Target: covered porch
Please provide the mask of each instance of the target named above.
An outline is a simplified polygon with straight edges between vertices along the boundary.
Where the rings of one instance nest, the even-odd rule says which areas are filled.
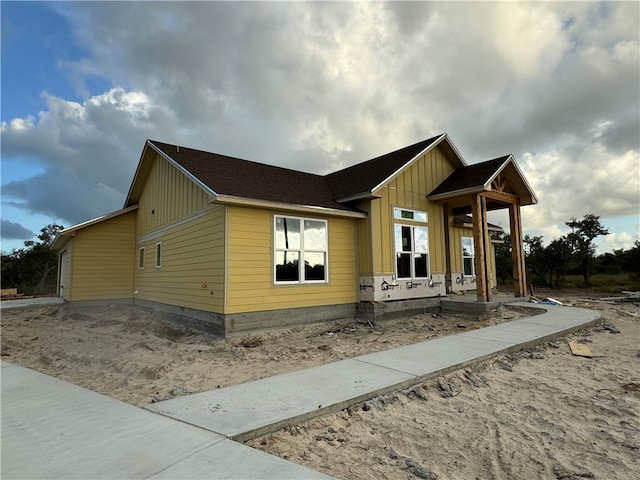
[[[487,220],[487,212],[508,208],[513,266],[513,293],[515,297],[524,297],[526,293],[526,276],[521,217],[521,206],[537,204],[537,198],[512,155],[502,157],[472,165],[455,171],[427,196],[431,200],[442,204],[446,225],[452,216],[471,214],[473,222],[474,258],[477,302],[490,302],[492,298],[490,267],[491,240]]]

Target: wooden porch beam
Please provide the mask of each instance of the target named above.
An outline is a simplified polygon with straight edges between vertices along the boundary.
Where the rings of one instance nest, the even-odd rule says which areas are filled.
[[[486,302],[490,301],[491,295],[489,256],[490,243],[488,240],[488,231],[486,213],[486,200],[477,194],[472,197],[473,234],[474,242],[475,267],[477,291],[477,300],[481,302]]]
[[[525,259],[523,245],[521,217],[520,206],[512,204],[509,207],[510,226],[513,267],[514,293],[515,297],[522,297],[526,296],[526,274]]]
[[[516,195],[510,194],[505,192],[495,191],[486,191],[479,194],[484,198],[488,198],[506,203],[512,205],[520,205],[520,198]]]

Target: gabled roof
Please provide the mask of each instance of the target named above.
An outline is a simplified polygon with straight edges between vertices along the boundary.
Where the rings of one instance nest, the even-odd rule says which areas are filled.
[[[439,135],[415,144],[352,166],[325,176],[335,199],[339,201],[346,201],[375,196],[375,191],[399,174],[414,160],[429,150],[440,144],[445,152],[458,168],[466,166],[466,163],[446,134]]]
[[[195,178],[208,189],[211,194],[217,196],[226,196],[297,205],[312,206],[349,212],[355,209],[336,202],[323,176],[293,170],[202,151],[149,140],[147,144],[159,153]]]
[[[52,243],[50,248],[53,250],[58,250],[64,245],[69,238],[74,236],[78,230],[88,227],[107,220],[133,211],[137,209],[139,205],[134,205],[101,216],[75,225],[59,231]]]
[[[520,198],[520,205],[528,205],[537,203],[537,198],[511,154],[468,166],[456,170],[427,196],[433,200],[443,200],[492,190],[491,184],[501,173],[505,175],[514,191]]]
[[[375,191],[398,174],[420,156],[437,145],[441,145],[445,153],[457,167],[464,167],[466,163],[445,133],[325,176],[293,170],[151,140],[147,140],[124,207],[136,204],[152,163],[150,153],[155,151],[194,181],[214,199],[223,202],[237,201],[241,199],[257,202],[327,209],[348,214],[353,213],[361,215],[360,211],[346,204],[348,200],[375,196]]]
[[[155,155],[159,154],[203,189],[213,200],[224,203],[241,203],[264,206],[268,205],[289,208],[319,209],[341,215],[363,216],[365,214],[349,205],[350,201],[379,196],[378,190],[427,152],[439,146],[456,170],[438,187],[429,195],[439,199],[466,192],[487,190],[496,175],[506,169],[523,192],[537,201],[512,157],[508,156],[474,165],[468,166],[446,133],[431,138],[324,176],[274,166],[147,139],[137,170],[124,206],[128,207],[137,204]]]

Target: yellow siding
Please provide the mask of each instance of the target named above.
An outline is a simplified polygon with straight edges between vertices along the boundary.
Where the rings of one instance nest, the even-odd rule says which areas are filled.
[[[395,251],[393,231],[393,207],[399,207],[428,212],[430,260],[431,273],[445,273],[446,269],[444,227],[444,215],[442,205],[428,200],[425,196],[430,192],[448,176],[453,172],[454,168],[440,148],[436,147],[418,159],[377,192],[381,198],[363,202],[358,207],[370,212],[371,232],[372,243],[370,246],[364,235],[360,234],[360,262],[361,274],[395,274]]]
[[[154,230],[180,219],[184,218],[205,207],[208,202],[208,194],[174,166],[157,154],[145,182],[139,201],[138,218],[136,232],[138,236]]]
[[[69,265],[71,292],[69,299],[73,301],[110,299],[131,298],[133,290],[133,266],[135,235],[135,212],[131,212],[104,221],[86,228],[78,230],[73,240],[73,262]]]
[[[357,283],[356,248],[357,220],[305,215],[304,218],[315,218],[328,220],[328,260],[329,282],[325,284],[273,285],[273,266],[272,235],[274,212],[267,210],[228,206],[228,264],[227,275],[228,285],[226,313],[235,313],[350,303],[357,302]]]
[[[224,313],[225,245],[225,207],[220,205],[211,205],[191,218],[187,218],[175,225],[170,225],[139,238],[136,244],[134,265],[136,298],[217,313]],[[159,241],[162,245],[161,267],[156,269],[156,245]],[[140,247],[145,247],[144,269],[139,269],[138,256]],[[199,205],[195,198],[190,208]]]
[[[450,222],[451,228],[450,233],[451,243],[450,247],[451,259],[451,272],[463,272],[462,251],[461,241],[462,237],[469,237],[473,238],[473,229],[468,227],[456,226],[455,227],[453,218],[450,216]],[[492,243],[490,250],[490,267],[494,283],[495,285],[496,279],[495,247]]]

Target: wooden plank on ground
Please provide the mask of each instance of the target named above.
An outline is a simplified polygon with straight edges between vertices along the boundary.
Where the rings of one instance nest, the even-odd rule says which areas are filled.
[[[586,357],[591,358],[594,356],[587,345],[575,342],[569,342],[569,346],[573,355]]]

